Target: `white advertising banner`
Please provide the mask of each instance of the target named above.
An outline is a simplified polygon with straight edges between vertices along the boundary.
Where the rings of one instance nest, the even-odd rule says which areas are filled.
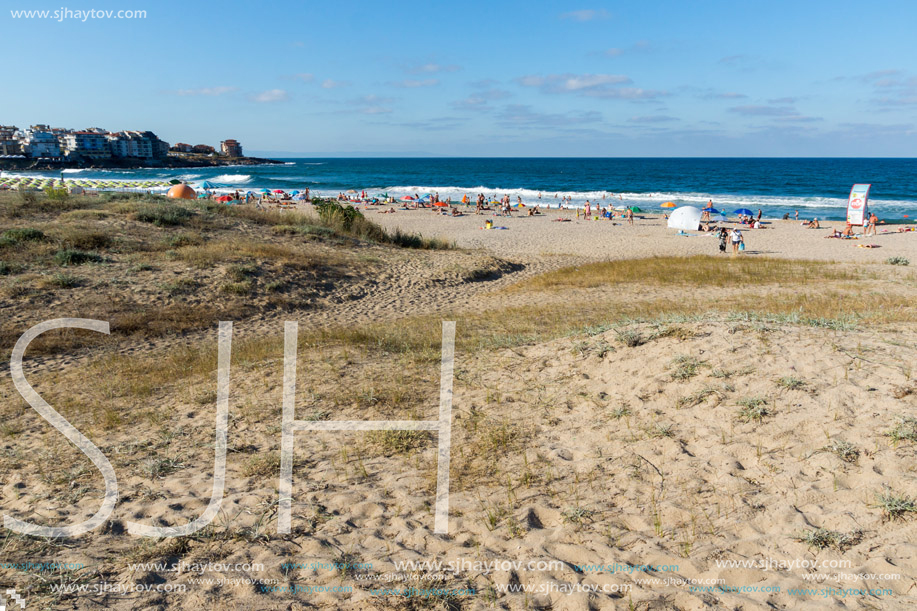
[[[867,216],[867,206],[868,196],[871,184],[855,184],[852,188],[849,197],[847,211],[847,224],[864,226]]]

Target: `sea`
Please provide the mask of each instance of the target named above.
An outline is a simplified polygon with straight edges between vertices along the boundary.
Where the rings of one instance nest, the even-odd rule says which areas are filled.
[[[797,210],[801,219],[844,220],[847,200],[852,184],[871,183],[869,206],[885,222],[910,222],[917,218],[917,159],[851,158],[293,158],[282,160],[284,165],[223,167],[198,169],[64,170],[64,177],[110,180],[184,180],[193,186],[207,180],[225,190],[257,191],[261,189],[310,190],[312,194],[333,196],[350,191],[371,195],[387,194],[397,197],[438,192],[440,199],[460,200],[466,193],[472,200],[481,192],[490,199],[508,194],[515,203],[520,196],[525,204],[555,207],[568,197],[572,206],[583,206],[587,200],[602,205],[634,205],[646,211],[660,211],[662,202],[703,206],[710,200],[717,209],[731,215],[738,209],[761,210],[766,218],[794,217]],[[30,175],[59,178],[57,173],[37,172]]]

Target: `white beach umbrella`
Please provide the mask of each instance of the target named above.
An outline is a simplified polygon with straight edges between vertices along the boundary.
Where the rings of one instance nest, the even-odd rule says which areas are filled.
[[[668,227],[688,231],[697,231],[701,222],[702,212],[700,209],[692,206],[682,206],[673,211],[668,220]]]

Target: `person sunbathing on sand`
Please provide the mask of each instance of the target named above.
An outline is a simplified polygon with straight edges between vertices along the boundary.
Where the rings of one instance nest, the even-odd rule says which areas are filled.
[[[819,222],[817,218],[815,218],[807,224],[807,228],[818,229],[820,228]]]

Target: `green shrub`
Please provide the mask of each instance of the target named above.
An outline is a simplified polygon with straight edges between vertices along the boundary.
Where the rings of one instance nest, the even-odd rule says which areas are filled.
[[[44,191],[48,199],[54,202],[62,202],[67,200],[70,195],[68,189],[64,186],[57,188],[50,185],[44,189]]]
[[[59,272],[54,274],[48,279],[47,284],[58,288],[72,288],[80,285],[81,281],[79,277],[65,273]]]
[[[141,206],[136,213],[136,217],[138,221],[151,223],[157,226],[176,226],[183,225],[192,216],[192,212],[185,208],[173,204],[165,203],[164,204],[146,205]]]
[[[251,292],[253,285],[251,280],[245,280],[241,282],[226,283],[222,285],[220,290],[226,293],[238,295],[246,295]]]
[[[66,227],[60,235],[60,242],[63,247],[84,250],[91,250],[110,247],[113,241],[111,236],[103,232],[81,227]]]
[[[257,266],[253,264],[235,264],[229,266],[226,271],[228,277],[235,282],[240,283],[244,282],[251,276],[257,274],[258,270]]]
[[[349,232],[353,226],[356,219],[363,219],[364,217],[362,213],[352,206],[344,206],[331,200],[323,200],[317,206],[319,217],[326,225],[333,228],[339,226],[345,231]]]
[[[33,241],[41,241],[45,239],[45,234],[40,230],[32,228],[14,228],[3,232],[2,237],[14,241],[12,242]]]
[[[58,251],[54,255],[54,259],[60,266],[68,266],[79,265],[91,262],[100,262],[101,258],[98,254],[74,249],[63,249]]]
[[[909,260],[902,256],[896,256],[888,258],[885,262],[888,264],[892,265],[909,266]]]
[[[170,248],[180,248],[186,246],[200,245],[203,241],[200,235],[194,234],[179,234],[177,235],[171,236],[165,241]]]

